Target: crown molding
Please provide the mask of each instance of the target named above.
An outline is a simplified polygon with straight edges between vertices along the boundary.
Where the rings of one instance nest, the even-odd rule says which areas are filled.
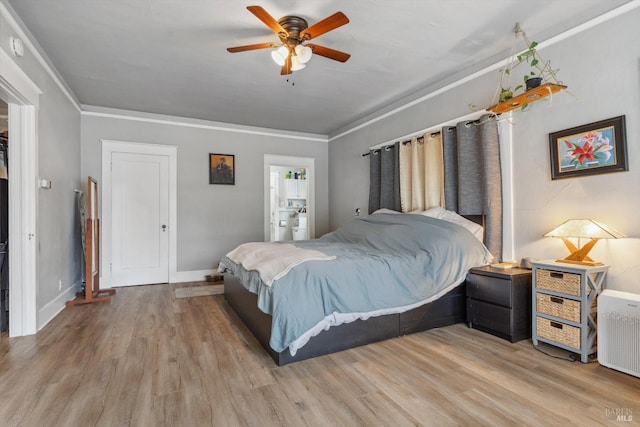
[[[282,138],[318,142],[328,142],[328,135],[297,132],[233,124],[227,123],[156,114],[116,109],[94,106],[82,105],[81,116],[107,118],[152,123],[166,125],[187,127],[220,131],[238,133]]]

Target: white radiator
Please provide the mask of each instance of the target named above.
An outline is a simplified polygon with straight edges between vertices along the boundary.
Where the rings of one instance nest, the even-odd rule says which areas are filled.
[[[601,365],[632,375],[640,377],[640,295],[636,294],[612,290],[604,290],[598,298],[597,321],[598,360]]]

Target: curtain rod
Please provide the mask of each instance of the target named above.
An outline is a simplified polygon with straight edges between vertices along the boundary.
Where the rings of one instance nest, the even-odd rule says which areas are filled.
[[[394,144],[388,144],[378,148],[372,148],[369,152],[363,153],[360,155],[363,157],[370,155],[372,151],[380,150],[384,148],[386,150],[384,151],[389,151],[391,148],[395,143],[394,141]],[[422,136],[418,136],[417,135],[416,140],[420,143],[424,142],[424,138],[427,134],[426,133]],[[413,140],[413,136],[411,139],[403,140],[405,141],[400,141],[400,144],[405,145],[411,143]],[[435,136],[440,134],[442,132],[438,130],[439,131],[434,131],[430,133],[430,137],[435,137]]]
[[[430,126],[427,128],[417,131],[412,132],[401,137],[397,138],[369,147],[369,150],[379,149],[390,144],[392,144],[398,141],[410,140],[414,136],[423,135],[429,132],[433,132],[438,131],[443,127],[451,125],[461,121],[469,120],[473,119],[474,120],[480,117],[485,114],[490,114],[486,111],[478,112],[477,111],[466,115],[440,123],[440,124]],[[369,152],[361,154],[362,157],[368,156],[371,153]]]

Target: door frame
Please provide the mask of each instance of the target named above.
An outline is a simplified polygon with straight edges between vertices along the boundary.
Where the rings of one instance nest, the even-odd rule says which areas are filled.
[[[307,208],[307,214],[308,238],[311,239],[315,238],[315,158],[264,154],[264,172],[263,176],[264,190],[264,241],[270,241],[270,219],[271,215],[270,198],[270,178],[271,166],[286,166],[306,169],[308,183],[307,194],[307,199],[309,202]]]
[[[9,152],[9,167],[11,175],[9,182],[9,238],[10,242],[9,271],[9,336],[14,337],[35,334],[38,329],[37,286],[37,183],[38,163],[37,112],[42,91],[13,60],[7,52],[0,48],[0,97],[8,104],[9,114],[8,124],[13,149]]]
[[[101,269],[102,277],[100,278],[102,287],[107,288],[112,287],[111,265],[112,261],[112,219],[111,215],[112,205],[111,195],[112,187],[111,158],[114,152],[137,154],[144,154],[164,156],[168,156],[169,162],[169,275],[169,282],[176,282],[177,270],[177,146],[112,140],[100,139],[102,147],[102,176],[101,203],[100,207],[102,235],[101,244]]]

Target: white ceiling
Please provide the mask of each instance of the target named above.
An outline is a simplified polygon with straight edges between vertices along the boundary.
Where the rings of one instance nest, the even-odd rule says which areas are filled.
[[[630,1],[628,0],[393,0],[259,0],[3,0],[11,5],[41,46],[81,104],[194,118],[237,124],[328,135],[390,104],[427,87],[440,84],[455,75],[469,74],[507,56],[515,39],[511,30],[518,21],[532,40],[543,41]],[[279,40],[273,32],[245,8],[250,5],[260,5],[276,19],[288,14],[306,18],[310,25],[338,11],[346,13],[351,23],[314,39],[313,43],[350,53],[352,58],[344,64],[317,56],[310,61],[305,69],[288,76],[281,76],[279,67],[271,60],[268,49],[231,54],[226,47]]]

